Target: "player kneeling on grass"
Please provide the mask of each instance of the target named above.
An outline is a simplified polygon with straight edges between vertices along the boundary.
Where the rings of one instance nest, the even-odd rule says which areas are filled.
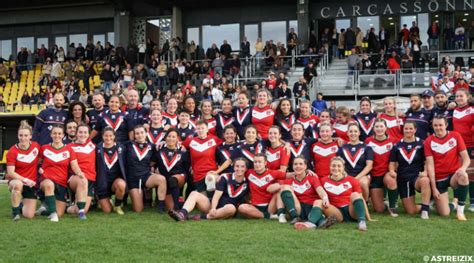
[[[425,168],[425,160],[423,146],[423,141],[415,136],[416,132],[416,121],[408,120],[403,127],[404,138],[395,145],[391,152],[389,170],[388,175],[397,181],[397,188],[406,213],[411,214],[421,213],[421,219],[429,219],[429,205],[431,194],[430,181]],[[421,192],[421,206],[415,204],[415,199],[416,191]]]
[[[287,209],[292,219],[290,223],[293,224],[297,223],[303,220],[307,220],[309,222],[305,222],[298,228],[313,228],[317,227],[326,228],[330,226],[336,221],[335,217],[331,217],[326,220],[323,218],[321,206],[327,207],[329,203],[327,194],[322,187],[317,176],[309,175],[307,169],[307,162],[305,158],[301,156],[297,156],[292,163],[295,177],[281,181],[282,185],[280,194],[277,201],[278,213],[280,223],[286,223],[285,210],[283,206]]]
[[[223,174],[218,178],[215,191],[211,202],[206,195],[197,191],[192,192],[184,204],[182,209],[178,211],[174,210],[169,210],[168,212],[170,216],[177,221],[183,221],[187,219],[190,212],[196,207],[198,208],[201,213],[196,215],[193,219],[197,220],[202,219],[225,219],[233,217],[236,213],[238,205],[242,202],[248,192],[248,183],[245,177],[247,169],[247,161],[242,158],[237,158],[234,162],[234,173],[230,174]]]
[[[126,148],[126,158],[127,162],[126,166],[127,184],[129,189],[129,193],[132,200],[132,209],[136,212],[141,212],[144,208],[143,194],[145,189],[151,189],[157,187],[158,199],[158,203],[157,207],[159,214],[165,211],[166,184],[166,180],[164,176],[154,173],[155,164],[152,159],[154,155],[154,146],[146,140],[146,129],[141,125],[137,125],[133,130],[134,140],[127,143]]]
[[[330,204],[326,207],[322,207],[324,215],[328,217],[335,216],[338,222],[358,220],[358,229],[362,231],[367,231],[366,218],[366,208],[364,200],[362,197],[362,190],[359,181],[355,178],[346,174],[344,160],[340,157],[333,157],[330,163],[330,176],[321,179],[321,183],[328,196]]]
[[[20,220],[20,214],[27,218],[33,218],[35,214],[36,204],[36,194],[37,168],[40,151],[40,144],[31,141],[32,135],[32,128],[26,121],[22,121],[18,131],[18,143],[10,148],[7,155],[7,168],[6,177],[8,181],[8,185],[11,192],[12,216],[14,221]]]
[[[446,216],[450,215],[448,188],[451,187],[457,192],[458,201],[457,214],[457,219],[463,222],[467,220],[464,214],[464,208],[469,186],[469,180],[466,171],[470,164],[470,158],[468,154],[463,140],[459,133],[452,131],[447,131],[447,119],[442,114],[434,117],[432,122],[434,134],[428,137],[424,143],[424,148],[426,159],[426,165],[432,188],[432,196],[434,197],[437,211],[442,216]]]
[[[92,199],[94,196],[94,192],[96,177],[96,147],[94,143],[89,138],[90,134],[90,128],[85,124],[81,124],[77,126],[76,135],[76,139],[70,146],[76,154],[77,160],[79,167],[84,174],[86,178],[87,182],[87,189],[86,204],[84,210],[85,213],[87,213],[89,209]],[[80,184],[84,184],[84,182],[79,182],[79,180],[83,180],[77,177],[71,176],[68,181],[68,184],[71,190],[75,193]],[[67,208],[67,214],[78,214],[80,209],[76,202],[76,204]]]
[[[238,207],[238,213],[247,218],[259,219],[264,218],[269,219],[271,214],[275,213],[277,209],[276,204],[277,197],[281,187],[277,180],[282,180],[286,179],[286,174],[281,171],[270,170],[266,168],[266,156],[263,154],[256,154],[254,157],[254,169],[250,169],[247,173],[247,178],[249,182],[250,196],[250,204],[243,204]]]
[[[51,135],[53,142],[42,146],[40,156],[42,160],[42,166],[39,170],[40,175],[42,173],[40,187],[45,194],[45,202],[47,206],[51,222],[59,222],[59,217],[63,215],[66,209],[66,201],[69,167],[74,172],[69,181],[75,181],[75,199],[79,210],[78,213],[80,219],[86,219],[84,208],[85,208],[87,195],[87,179],[79,167],[76,154],[69,145],[65,145],[62,140],[64,136],[64,129],[62,125],[54,125],[51,131]]]
[[[97,170],[96,187],[96,191],[99,201],[98,201],[101,208],[105,213],[109,213],[113,211],[120,215],[124,214],[122,207],[122,203],[126,192],[126,177],[125,168],[126,164],[125,153],[125,149],[122,144],[115,142],[115,133],[114,129],[110,127],[105,127],[102,134],[103,143],[98,144],[96,158],[97,162],[96,164]],[[113,207],[110,198],[115,193],[115,199]]]

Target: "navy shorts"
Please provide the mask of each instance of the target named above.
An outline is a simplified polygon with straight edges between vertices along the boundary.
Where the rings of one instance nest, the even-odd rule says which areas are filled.
[[[343,221],[346,222],[350,222],[357,221],[357,220],[351,217],[349,210],[349,205],[346,206],[338,208],[341,213],[343,216]]]
[[[450,182],[453,175],[451,175],[445,179],[440,181],[436,181],[436,187],[438,190],[440,194],[442,194],[448,191],[448,189],[450,186]]]
[[[142,190],[146,188],[145,185],[148,179],[151,175],[151,172],[148,176],[138,177],[127,177],[127,185],[129,190],[135,189],[139,189],[141,188]],[[141,178],[141,183],[140,181]]]
[[[384,188],[384,184],[383,179],[384,181],[384,176],[371,176],[370,179],[370,184],[369,188],[371,189],[378,188]]]
[[[397,186],[400,198],[402,199],[410,197],[415,195],[416,193],[415,185],[418,178],[419,177],[413,177],[409,179],[401,181],[397,181]]]
[[[263,213],[265,219],[269,219],[270,217],[270,215],[268,211],[268,205],[261,205],[259,206],[255,205],[255,206],[259,211]]]

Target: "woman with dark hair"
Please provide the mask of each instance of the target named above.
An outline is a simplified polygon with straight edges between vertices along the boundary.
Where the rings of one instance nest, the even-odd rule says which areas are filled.
[[[223,132],[223,136],[224,142],[217,148],[216,157],[218,165],[222,168],[223,173],[230,173],[234,171],[232,166],[233,160],[232,156],[234,156],[236,150],[238,145],[237,140],[237,130],[233,125],[229,125],[224,128]]]
[[[73,119],[78,125],[82,123],[87,124],[88,124],[88,118],[86,115],[86,107],[82,102],[78,101],[74,101],[69,104],[68,111],[68,118],[66,119]]]
[[[291,139],[291,134],[290,134],[292,126],[295,122],[296,120],[295,115],[292,108],[291,101],[288,99],[281,99],[277,107],[276,112],[274,123],[276,126],[280,127],[282,138],[282,140],[287,141]]]
[[[216,127],[217,123],[216,119],[213,115],[213,105],[211,100],[203,100],[200,105],[201,116],[201,120],[208,124],[208,133],[215,136],[216,134]]]
[[[247,126],[252,123],[252,108],[249,106],[250,100],[249,94],[245,92],[241,92],[240,94],[239,92],[237,99],[238,105],[234,110],[234,125],[237,129],[238,137],[242,139],[243,138],[245,133],[244,131]]]
[[[229,98],[225,98],[221,103],[221,111],[216,114],[216,134],[219,138],[223,139],[223,134],[225,127],[226,127],[233,124],[234,122],[234,118],[232,110],[232,100]]]
[[[187,95],[189,96],[184,97],[183,102],[183,110],[189,113],[190,116],[189,121],[194,128],[195,126],[197,121],[200,119],[200,114],[201,116],[199,109],[198,109],[196,101],[194,97]]]
[[[178,130],[171,128],[166,133],[164,137],[165,145],[155,152],[154,157],[154,161],[156,164],[156,168],[155,172],[165,177],[167,184],[166,206],[170,209],[179,209],[179,200],[180,190],[185,183],[190,171],[190,165],[189,152],[180,148],[178,144],[179,140],[179,135]]]
[[[373,128],[375,120],[377,116],[377,114],[373,112],[371,107],[372,105],[371,100],[367,97],[363,97],[360,101],[360,111],[354,115],[354,118],[357,122],[358,123],[361,130],[360,140],[365,142],[365,139],[373,134]]]
[[[109,100],[108,104],[109,108],[108,110],[104,111],[99,115],[100,117],[94,129],[91,134],[91,139],[100,134],[99,133],[106,127],[110,127],[114,129],[116,137],[116,141],[122,143],[126,143],[129,139],[129,122],[127,117],[127,113],[120,110],[120,98],[116,95],[112,95]]]
[[[96,184],[96,193],[98,197],[100,206],[105,213],[110,213],[112,210],[118,214],[123,216],[122,204],[126,191],[126,177],[125,168],[126,164],[125,149],[123,145],[115,141],[115,133],[114,129],[110,127],[106,127],[102,132],[102,136],[103,142],[97,145],[96,156],[96,165],[97,169]],[[114,204],[112,205],[110,201],[110,197],[115,194]]]

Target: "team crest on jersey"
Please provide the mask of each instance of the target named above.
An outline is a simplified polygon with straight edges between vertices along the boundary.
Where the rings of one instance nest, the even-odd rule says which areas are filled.
[[[442,144],[440,144],[432,140],[430,145],[432,150],[440,154],[445,154],[457,146],[457,142],[455,138],[451,138],[446,142]]]

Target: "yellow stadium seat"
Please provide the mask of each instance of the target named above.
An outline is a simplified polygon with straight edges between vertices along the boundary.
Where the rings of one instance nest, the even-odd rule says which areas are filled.
[[[13,105],[11,104],[10,103],[7,107],[7,112],[13,112]]]
[[[8,150],[4,150],[2,158],[0,161],[0,164],[2,164],[6,165],[7,160],[7,156]]]
[[[38,105],[37,104],[33,104],[32,106],[31,104],[31,111],[35,112],[39,111]]]
[[[28,104],[24,104],[22,107],[22,111],[30,111],[30,105]]]
[[[39,106],[39,110],[42,110],[46,108],[46,104],[40,104]]]

